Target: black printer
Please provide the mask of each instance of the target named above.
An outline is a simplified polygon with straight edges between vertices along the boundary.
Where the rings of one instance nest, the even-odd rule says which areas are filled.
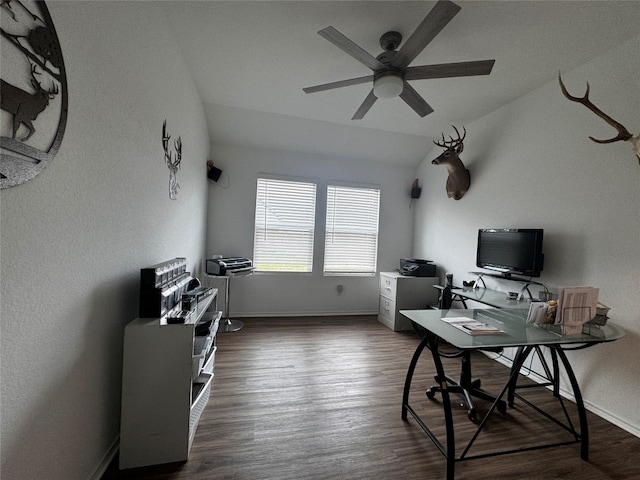
[[[432,277],[436,276],[436,265],[429,260],[406,258],[400,259],[400,268],[399,270],[400,274],[407,276],[426,277]]]

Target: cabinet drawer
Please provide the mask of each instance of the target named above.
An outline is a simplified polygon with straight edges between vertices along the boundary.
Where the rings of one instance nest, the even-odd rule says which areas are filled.
[[[380,294],[379,299],[379,309],[378,313],[392,322],[394,322],[395,318],[396,306],[396,302]]]
[[[392,299],[396,299],[397,289],[397,280],[396,278],[384,275],[380,275],[380,279],[379,294]]]
[[[196,379],[200,374],[204,365],[205,359],[210,349],[213,342],[213,336],[196,336],[194,340],[194,353],[192,357],[192,379]]]
[[[217,348],[217,346],[213,346],[210,351],[209,356],[205,361],[205,363],[202,369],[201,373],[205,373],[212,374],[214,373],[215,359],[215,355]]]

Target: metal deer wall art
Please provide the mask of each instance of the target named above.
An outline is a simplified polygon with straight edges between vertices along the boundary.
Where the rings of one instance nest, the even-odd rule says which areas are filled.
[[[180,135],[174,142],[175,152],[175,158],[173,158],[173,154],[169,149],[169,141],[171,136],[167,134],[166,125],[166,118],[163,124],[162,141],[164,152],[164,156],[165,162],[169,169],[170,176],[169,177],[169,195],[170,199],[175,200],[177,195],[177,189],[180,187],[177,181],[177,171],[180,167],[182,152],[182,143]]]
[[[588,81],[586,91],[583,97],[577,97],[569,94],[565,86],[559,73],[558,78],[563,95],[569,100],[582,104],[618,131],[618,134],[612,138],[604,140],[600,140],[593,137],[589,136],[591,140],[597,143],[604,144],[620,141],[629,141],[631,145],[632,150],[635,154],[640,165],[640,134],[634,136],[621,124],[606,114],[592,103],[589,99],[590,87]]]
[[[449,198],[457,200],[461,199],[468,190],[470,186],[470,171],[466,169],[459,156],[463,149],[463,141],[466,136],[466,129],[462,128],[464,132],[461,138],[459,132],[455,126],[453,127],[457,135],[456,139],[450,136],[449,140],[445,140],[444,134],[442,134],[442,141],[434,140],[434,144],[445,149],[444,152],[432,161],[432,165],[445,165],[448,172],[448,177],[446,183],[446,190]]]
[[[61,46],[54,26],[44,1],[38,0],[0,0],[0,49],[2,53],[2,63],[0,85],[0,108],[2,115],[0,126],[0,189],[10,188],[26,182],[41,173],[53,160],[61,144],[67,122],[68,102],[67,82]]]

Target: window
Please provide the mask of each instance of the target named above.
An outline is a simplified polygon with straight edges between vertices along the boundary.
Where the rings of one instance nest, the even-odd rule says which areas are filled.
[[[380,189],[371,188],[360,188],[329,185],[327,191],[326,232],[325,237],[324,274],[375,274],[377,266],[377,255]]]
[[[313,254],[315,215],[316,185],[312,183],[258,178],[257,187],[254,240],[254,266],[256,271],[277,272],[311,272],[313,265]]]

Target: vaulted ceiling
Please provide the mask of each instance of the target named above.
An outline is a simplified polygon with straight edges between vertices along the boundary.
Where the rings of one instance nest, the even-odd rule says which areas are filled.
[[[330,25],[375,57],[383,51],[378,40],[386,31],[397,30],[406,40],[437,2],[433,1],[182,1],[161,2],[203,101],[212,143],[287,150],[416,166],[433,147],[432,140],[455,125],[463,126],[556,78],[559,71],[567,72],[639,35],[640,1],[455,1],[462,9],[413,61],[410,66],[495,59],[493,71],[487,76],[418,80],[409,83],[435,110],[422,119],[399,98],[377,101],[362,120],[350,120],[371,89],[370,82],[306,95],[301,88],[372,74],[368,68],[316,33]]]

